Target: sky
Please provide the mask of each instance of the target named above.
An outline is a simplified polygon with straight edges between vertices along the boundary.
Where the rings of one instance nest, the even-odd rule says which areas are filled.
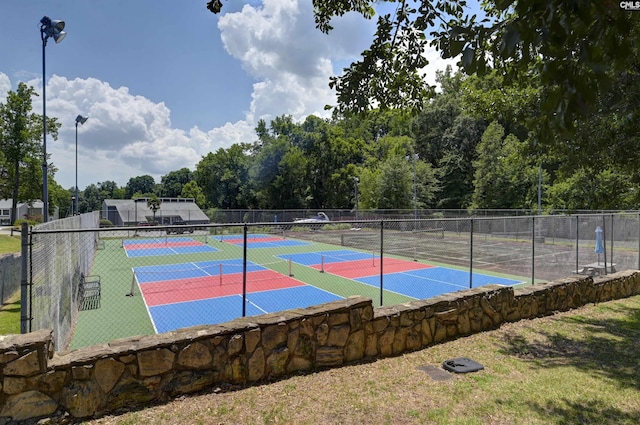
[[[206,0],[120,0],[98,1],[74,0],[0,0],[0,102],[5,103],[8,90],[16,90],[20,81],[34,87],[39,96],[32,99],[33,112],[42,114],[43,52],[39,21],[44,16],[65,22],[66,37],[57,45],[50,37],[44,50],[47,116],[57,118],[61,125],[57,141],[47,136],[47,150],[56,169],[55,181],[67,189],[75,187],[76,157],[79,189],[105,181],[113,181],[124,187],[131,177],[151,175],[159,184],[162,176],[185,167],[194,170],[198,162],[209,153],[239,143],[256,141],[255,128],[259,119],[269,122],[278,116],[289,115],[298,123],[310,115],[329,118],[323,106],[335,104],[335,94],[328,86],[330,76],[337,75],[369,45],[375,31],[375,19],[370,21],[352,13],[332,21],[334,29],[328,36],[315,29],[311,0],[223,1],[223,13],[215,16],[206,9]],[[425,52],[431,63],[425,78],[435,85],[435,72],[456,61],[443,61],[434,49]],[[75,118],[78,114],[88,117],[86,123],[77,127],[77,151]]]

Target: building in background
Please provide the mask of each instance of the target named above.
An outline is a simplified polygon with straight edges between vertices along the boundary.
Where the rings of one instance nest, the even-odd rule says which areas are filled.
[[[107,219],[115,226],[132,226],[150,223],[154,220],[154,215],[151,209],[147,205],[149,198],[126,199],[108,199],[103,201],[102,210],[101,215],[102,219]],[[210,220],[206,215],[196,204],[194,198],[157,198],[161,202],[160,207],[155,214],[155,220],[158,225],[170,225],[177,222],[184,222],[188,224],[209,224]]]
[[[29,218],[30,217],[42,217],[43,202],[39,200],[35,200],[29,203],[18,203],[17,205],[16,220]],[[12,199],[0,199],[0,225],[7,226],[12,225],[11,220]],[[59,209],[56,207],[52,214],[48,217],[53,220],[58,218]]]

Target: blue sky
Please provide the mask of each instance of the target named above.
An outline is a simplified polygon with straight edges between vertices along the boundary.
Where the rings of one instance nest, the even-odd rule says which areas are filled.
[[[353,14],[336,20],[332,34],[326,36],[315,29],[310,0],[225,1],[222,15],[213,15],[206,8],[206,1],[136,0],[83,1],[79,0],[0,0],[0,102],[5,102],[7,90],[15,90],[19,82],[25,82],[42,92],[42,46],[39,21],[44,16],[65,21],[67,37],[58,45],[50,38],[46,47],[47,116],[57,117],[62,126],[58,141],[47,138],[47,148],[58,171],[55,178],[64,188],[75,186],[75,117],[80,113],[90,119],[78,129],[78,185],[82,191],[89,184],[109,180],[124,186],[131,177],[150,174],[159,182],[161,176],[184,167],[193,169],[203,156],[236,143],[255,141],[255,125],[260,118],[268,121],[285,113],[300,121],[310,114],[325,117],[324,104],[334,104],[335,95],[328,87],[329,78],[353,60],[367,47],[375,30],[374,23]],[[434,84],[435,69],[443,69],[447,65],[432,51],[425,53],[433,62],[427,79]],[[33,100],[34,113],[42,113],[41,96]]]

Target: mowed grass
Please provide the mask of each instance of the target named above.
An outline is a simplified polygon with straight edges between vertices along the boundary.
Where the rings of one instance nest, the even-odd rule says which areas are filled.
[[[0,255],[11,253],[19,253],[21,249],[21,240],[19,236],[0,235]]]
[[[221,386],[197,395],[184,396],[165,404],[85,422],[91,424],[350,424],[433,424],[481,425],[488,424],[638,424],[640,418],[640,296],[593,305],[548,317],[507,324],[499,329],[459,339],[400,356],[301,375],[252,386]],[[446,374],[451,379],[439,380],[431,377],[428,368],[441,370],[443,360],[463,356],[478,361],[486,367],[483,371],[466,374]]]

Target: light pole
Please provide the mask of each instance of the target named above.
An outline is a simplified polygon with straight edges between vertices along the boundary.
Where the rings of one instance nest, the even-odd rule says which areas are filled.
[[[75,162],[75,206],[74,215],[78,215],[78,205],[79,201],[78,190],[78,124],[84,124],[88,119],[88,117],[83,117],[82,115],[78,115],[75,120]]]
[[[358,188],[359,178],[355,176],[353,177],[355,189],[355,214],[356,222],[358,219]]]
[[[65,25],[64,21],[58,20],[51,20],[48,16],[44,16],[40,21],[41,25],[40,29],[42,42],[42,56],[43,88],[42,92],[43,110],[43,161],[42,165],[43,179],[43,221],[48,222],[49,203],[48,186],[48,163],[46,145],[46,138],[47,134],[46,125],[46,82],[45,49],[48,38],[52,36],[57,44],[62,41],[67,34],[63,31]]]

